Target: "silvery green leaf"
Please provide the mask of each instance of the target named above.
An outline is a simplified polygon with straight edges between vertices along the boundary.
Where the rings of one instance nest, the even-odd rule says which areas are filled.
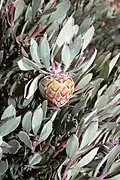
[[[98,130],[98,119],[99,118],[95,117],[93,122],[90,123],[83,135],[82,141],[81,142],[80,149],[81,149],[89,144],[92,140],[96,134]]]
[[[49,44],[47,38],[47,36],[45,35],[42,40],[39,47],[39,57],[42,61],[46,67],[47,70],[50,70],[50,49]]]
[[[0,147],[2,145],[3,139],[1,135],[0,138]]]
[[[27,96],[28,88],[30,84],[32,81],[32,80],[33,79],[29,80],[25,86],[24,91],[24,98]]]
[[[32,113],[33,112],[29,111],[24,115],[22,122],[22,126],[24,130],[28,133],[31,131],[31,123],[32,117]]]
[[[103,93],[105,90],[106,88],[107,90],[107,84],[105,84],[98,92],[98,97],[100,97]]]
[[[20,143],[15,139],[13,139],[8,142],[8,143],[11,147],[9,149],[9,153],[12,154],[16,154],[21,147]]]
[[[76,88],[82,89],[83,88],[88,85],[91,80],[93,76],[93,75],[94,74],[90,73],[86,75],[80,80],[81,81],[77,84]]]
[[[55,119],[59,110],[56,110],[53,114],[50,120],[51,120],[52,123]]]
[[[41,153],[36,153],[32,156],[30,156],[29,161],[29,165],[33,166],[39,163],[40,163],[40,162],[42,158],[40,154]]]
[[[57,6],[56,9],[57,10],[53,12],[50,17],[49,22],[53,22],[58,20],[65,16],[68,11],[70,7],[70,2],[68,1],[62,1],[64,2],[60,2]]]
[[[73,33],[75,37],[77,35],[79,30],[79,26],[78,25],[74,25],[73,28]]]
[[[22,131],[20,131],[18,135],[19,139],[29,148],[31,148],[32,143],[30,139],[30,138],[26,132]]]
[[[120,53],[119,53],[110,61],[109,66],[109,76],[110,74],[117,62],[120,56]]]
[[[102,68],[100,72],[99,78],[100,77],[104,79],[107,80],[107,79],[109,75],[109,63],[107,61]]]
[[[85,63],[84,62],[84,67],[82,68],[82,72],[85,73],[90,67],[93,63],[97,54],[97,51],[96,48],[91,58]]]
[[[35,16],[36,13],[40,7],[41,1],[43,0],[39,0],[35,1],[37,0],[32,0],[32,16]]]
[[[36,70],[40,70],[40,67],[38,65],[26,58],[24,58],[22,59],[17,62],[20,69],[23,71]]]
[[[46,116],[47,110],[47,104],[48,104],[47,100],[44,100],[42,105],[43,113],[43,120]]]
[[[24,99],[23,103],[22,104],[23,107],[27,107],[31,102],[32,101],[34,96],[32,96],[28,99]]]
[[[94,26],[91,26],[83,36],[83,44],[82,51],[84,51],[91,41],[95,32]]]
[[[99,147],[97,147],[93,149],[84,156],[82,158],[72,169],[72,174],[73,176],[77,175],[80,171],[80,169],[90,163],[95,157],[99,149]]]
[[[115,83],[113,84],[111,84],[106,90],[105,94],[109,95],[107,96],[110,97],[114,95],[112,94],[115,94],[117,88]]]
[[[2,158],[2,148],[0,146],[0,162]]]
[[[7,172],[8,166],[8,161],[6,160],[7,161],[2,161],[1,159],[0,164],[0,175],[1,177],[4,173],[5,175],[6,170]]]
[[[77,55],[79,53],[82,46],[82,38],[80,34],[79,36],[75,38],[73,43],[69,45],[70,53],[70,57],[71,63]]]
[[[12,147],[7,143],[4,141],[3,140],[1,147],[3,148],[7,148],[8,149]]]
[[[72,16],[71,16],[63,27],[58,36],[57,41],[56,39],[56,44],[54,45],[57,45],[60,49],[61,47],[64,43],[68,43],[69,44],[73,37],[73,24],[74,20]]]
[[[61,58],[63,63],[65,66],[65,71],[68,69],[71,63],[71,56],[69,48],[66,44],[64,44],[61,54]]]
[[[116,174],[114,173],[119,172],[120,166],[120,161],[118,160],[114,162],[113,162],[108,172],[110,174]]]
[[[92,22],[91,18],[86,17],[83,21],[80,26],[80,33],[82,34],[86,32],[92,24]]]
[[[41,143],[41,142],[46,140],[48,138],[52,131],[52,121],[51,120],[47,122],[44,126],[42,130],[39,138],[39,142]]]
[[[41,66],[41,65],[38,53],[38,45],[36,41],[32,38],[31,40],[30,51],[31,56],[33,61],[40,66]]]
[[[118,94],[108,103],[107,107],[108,107],[116,103],[120,98],[120,94]]]
[[[91,162],[93,160],[97,153],[99,149],[99,147],[97,147],[93,149],[83,157],[82,158],[78,163],[77,166],[80,168],[85,166]]]
[[[114,116],[119,115],[120,111],[120,105],[117,106],[113,109],[111,113],[113,117]]]
[[[107,95],[103,95],[101,96],[96,100],[95,105],[94,107],[99,110],[103,108],[104,108],[104,107],[108,102],[108,96]]]
[[[116,122],[108,122],[104,123],[101,127],[101,129],[105,129],[112,130],[118,127],[117,126],[118,124]]]
[[[79,143],[79,141],[76,135],[74,134],[72,135],[70,135],[72,136],[68,139],[66,147],[66,152],[68,157],[71,158],[73,156],[74,156],[78,149]]]
[[[14,118],[16,115],[16,109],[15,108],[12,104],[8,106],[4,111],[1,117],[1,120],[3,120],[7,118],[7,119],[12,118]]]
[[[19,126],[21,120],[21,116],[18,117],[10,119],[7,120],[2,122],[0,125],[0,134],[1,136],[5,136],[12,132],[13,131]]]
[[[28,94],[26,98],[27,99],[31,98],[32,95],[33,97],[33,95],[36,91],[38,87],[38,81],[40,80],[41,76],[41,74],[39,75],[31,82],[28,92]]]
[[[110,154],[107,160],[107,162],[105,168],[107,170],[109,170],[110,167],[118,156],[119,156],[120,152],[120,145],[117,145],[117,147],[116,145],[114,149],[113,147],[113,150]]]
[[[21,16],[23,11],[25,7],[25,2],[22,0],[18,0],[16,4],[15,12],[14,17],[14,21],[15,21]]]
[[[37,134],[40,128],[43,118],[43,111],[41,107],[39,107],[34,111],[32,119],[32,129],[35,135],[36,134]]]
[[[71,114],[74,116],[76,116],[76,114],[78,114],[81,110],[85,108],[87,100],[85,99],[82,100],[75,104],[75,105],[72,110]]]
[[[97,166],[96,168],[93,176],[96,177],[99,172],[100,169],[107,160],[111,154],[114,150],[115,149],[117,148],[115,146],[111,151],[106,154],[106,155],[100,162]]]
[[[95,110],[93,111],[87,115],[84,119],[85,124],[91,121],[93,121],[91,120],[95,117],[97,110]]]
[[[27,21],[27,20],[32,18],[32,8],[29,4],[28,6],[25,14],[25,21]]]

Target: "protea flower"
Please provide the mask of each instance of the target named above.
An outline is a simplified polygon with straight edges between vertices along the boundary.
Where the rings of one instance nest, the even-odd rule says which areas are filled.
[[[48,100],[48,103],[59,108],[60,107],[61,107],[67,103],[71,97],[73,93],[75,88],[75,84],[73,74],[74,76],[76,72],[79,72],[80,68],[81,61],[84,61],[84,58],[82,59],[83,52],[91,40],[94,34],[94,28],[93,26],[88,29],[86,33],[83,33],[83,37],[79,31],[79,27],[78,25],[74,25],[74,20],[72,16],[71,16],[66,22],[62,29],[61,30],[56,40],[52,45],[50,48],[49,43],[47,39],[47,35],[45,35],[39,45],[37,43],[33,38],[31,41],[30,51],[33,61],[27,60],[29,59],[24,58],[18,62],[20,69],[25,71],[28,70],[38,70],[41,74],[38,76],[31,82],[31,79],[28,83],[25,88],[25,92],[24,96],[27,100],[28,99],[33,95],[37,88],[37,84],[39,79],[39,85],[41,94]],[[27,86],[31,83],[31,84],[29,88],[27,97],[26,95],[26,89],[29,87]],[[86,62],[84,65],[86,66]],[[60,56],[57,55],[60,54]],[[80,58],[75,58],[78,57]]]
[[[43,96],[45,96],[49,103],[49,104],[54,105],[58,107],[60,107],[67,103],[71,96],[74,91],[74,82],[71,76],[67,73],[61,72],[60,64],[55,61],[52,66],[52,72],[49,76],[45,76],[40,82],[40,90]]]

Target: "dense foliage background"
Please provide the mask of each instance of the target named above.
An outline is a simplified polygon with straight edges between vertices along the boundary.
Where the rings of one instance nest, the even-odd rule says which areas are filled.
[[[70,180],[101,180],[105,179],[112,180],[120,180],[120,144],[119,140],[120,136],[120,88],[120,34],[120,24],[119,1],[99,0],[64,0],[58,1],[52,0],[48,1],[42,0],[5,0],[1,0],[0,5],[0,102],[0,180],[39,180]],[[50,68],[47,63],[53,52],[54,58],[61,62],[60,52],[63,54],[62,62],[65,66],[69,66],[68,72],[74,75],[74,80],[76,87],[73,95],[67,104],[60,108],[49,106],[47,101],[41,94],[39,88],[39,84],[46,67]],[[72,62],[68,62],[69,50],[62,51],[63,45],[65,40],[71,38],[71,28],[74,35],[71,44],[67,43],[72,57]],[[58,46],[61,42],[61,47],[57,49],[57,53],[53,50],[56,43]],[[39,67],[37,62],[40,57],[43,61]]]

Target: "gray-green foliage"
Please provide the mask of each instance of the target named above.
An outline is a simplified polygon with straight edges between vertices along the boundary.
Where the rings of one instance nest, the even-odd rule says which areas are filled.
[[[101,0],[90,0],[85,7],[83,1],[72,1],[73,5],[68,1],[63,0],[59,2],[50,0],[46,5],[44,0],[32,0],[32,3],[27,3],[23,0],[18,0],[16,4],[8,0],[1,12],[2,28],[0,50],[0,106],[1,110],[0,129],[0,179],[29,179],[33,180],[42,179],[71,180],[87,179],[94,180],[99,180],[102,178],[113,180],[119,180],[120,166],[120,147],[119,143],[120,135],[120,93],[120,74],[119,61],[120,53],[103,52],[105,50],[110,50],[111,43],[115,42],[119,43],[115,36],[110,36],[112,32],[116,32],[119,28],[119,24],[111,29],[107,30],[107,36],[114,38],[107,48],[104,38],[104,32],[102,32],[101,27],[97,28],[99,19],[99,15],[103,13],[105,21],[109,15],[109,20],[117,19],[117,15],[110,11],[110,7],[106,6],[105,2]],[[67,71],[73,75],[76,87],[73,95],[69,102],[63,108],[59,109],[49,106],[47,100],[43,100],[38,90],[40,79],[49,73],[51,61],[55,58],[62,63],[63,71]],[[13,3],[15,7],[15,11],[12,18],[10,10]],[[102,52],[98,52],[102,48],[104,43],[104,48]],[[105,26],[102,31],[106,31]],[[24,86],[22,90],[20,88]]]

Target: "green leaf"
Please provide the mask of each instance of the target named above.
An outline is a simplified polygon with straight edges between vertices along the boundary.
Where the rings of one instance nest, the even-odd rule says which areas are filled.
[[[40,67],[38,65],[26,58],[24,58],[22,59],[17,62],[20,69],[23,71],[36,70],[40,70]]]
[[[26,132],[22,131],[20,131],[18,135],[19,139],[29,148],[31,148],[32,143],[30,139],[30,138]]]
[[[108,96],[107,95],[103,95],[101,96],[96,100],[95,105],[94,107],[98,109],[99,110],[103,108],[104,108],[104,107],[108,102]]]
[[[40,59],[39,61],[38,49],[38,45],[36,41],[32,38],[31,40],[30,53],[33,61],[39,65],[41,66]]]
[[[69,45],[70,53],[70,57],[71,63],[77,55],[79,53],[82,46],[82,38],[80,34],[77,38],[75,38],[73,43]]]
[[[84,134],[83,135],[82,141],[81,142],[80,149],[81,149],[89,144],[92,140],[96,134],[98,130],[98,119],[95,117],[93,122],[88,126]]]
[[[119,53],[110,61],[109,66],[109,76],[110,74],[117,62],[120,56],[120,53]]]
[[[68,11],[70,7],[70,2],[68,1],[64,1],[60,3],[59,3],[56,8],[57,8],[55,12],[52,13],[50,17],[49,22],[53,22],[58,20],[64,17]]]
[[[16,6],[15,10],[14,21],[15,21],[21,16],[23,11],[25,7],[25,2],[22,0],[18,0]]]
[[[14,139],[10,140],[8,143],[11,147],[9,149],[9,153],[12,154],[16,154],[21,147],[20,143],[16,140]]]
[[[93,75],[94,74],[90,73],[86,75],[85,75],[77,85],[76,88],[82,89],[83,88],[88,85],[91,80],[93,76]]]
[[[34,79],[30,85],[27,97],[25,98],[28,99],[32,97],[30,96],[34,96],[33,95],[36,91],[38,87],[38,81],[40,80],[41,76],[41,74],[39,75]]]
[[[40,162],[42,158],[40,154],[41,153],[36,153],[32,156],[30,156],[29,161],[29,165],[32,165],[33,166],[39,163],[40,163]]]
[[[56,42],[55,47],[57,45],[60,49],[61,47],[64,43],[68,43],[69,44],[73,37],[73,24],[74,20],[72,16],[71,16],[63,27],[59,34],[57,39]]]
[[[70,158],[75,155],[75,154],[78,149],[79,143],[79,141],[76,135],[74,134],[72,135],[70,135],[72,136],[68,139],[66,147],[66,152],[68,157]]]
[[[31,125],[32,113],[33,112],[29,111],[24,115],[22,122],[22,126],[24,130],[28,133],[31,131]]]
[[[0,175],[1,177],[4,173],[5,175],[6,170],[7,172],[8,166],[8,161],[7,160],[5,161],[0,161]]]
[[[91,41],[95,32],[94,26],[91,26],[83,36],[83,44],[82,51],[84,51]]]
[[[35,135],[36,134],[37,134],[40,128],[43,118],[43,111],[41,107],[38,107],[35,111],[33,115],[32,122],[32,129]]]
[[[109,63],[107,61],[102,68],[100,72],[100,73],[99,77],[104,78],[106,80],[108,78],[109,74]]]
[[[71,63],[71,58],[70,60],[71,57],[69,47],[65,44],[64,44],[61,54],[61,58],[63,63],[65,66],[65,71],[68,69]]]
[[[39,138],[39,142],[41,143],[41,142],[46,140],[48,138],[52,131],[52,121],[51,120],[47,122],[44,126],[42,130]]]
[[[45,35],[42,40],[39,47],[39,57],[43,62],[46,67],[47,70],[50,70],[50,49],[49,44],[47,40],[47,36]]]
[[[12,118],[16,116],[16,110],[14,106],[13,105],[9,105],[4,111],[1,117],[1,120]]]
[[[14,118],[4,121],[0,124],[0,134],[1,136],[5,136],[14,131],[19,125],[21,120],[21,116]]]

